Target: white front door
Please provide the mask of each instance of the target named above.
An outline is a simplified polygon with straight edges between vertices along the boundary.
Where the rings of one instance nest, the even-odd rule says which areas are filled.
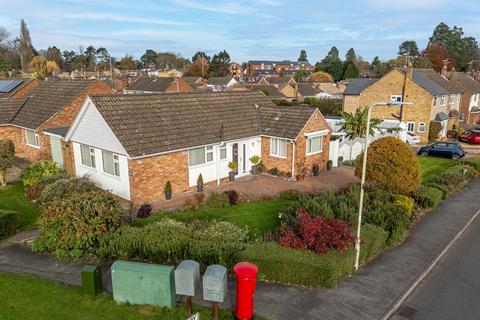
[[[64,164],[61,140],[59,137],[51,136],[50,137],[51,150],[52,156],[52,160],[57,164],[59,168],[64,169]]]
[[[238,169],[239,175],[245,174],[248,173],[248,165],[247,160],[248,162],[248,156],[247,143],[242,142],[237,145],[239,145],[238,150]]]

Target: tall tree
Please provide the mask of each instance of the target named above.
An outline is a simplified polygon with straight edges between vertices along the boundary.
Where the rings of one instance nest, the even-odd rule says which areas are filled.
[[[338,58],[336,58],[328,62],[328,64],[319,71],[324,71],[332,75],[332,76],[336,82],[337,82],[343,79],[344,67],[343,62]]]
[[[27,67],[34,55],[34,50],[32,44],[29,30],[24,20],[22,19],[21,18],[20,27],[20,51],[21,67],[23,71]]]
[[[136,68],[135,61],[134,61],[132,56],[128,55],[125,55],[120,61],[120,68],[123,70],[131,70]]]
[[[42,55],[49,61],[54,61],[60,69],[63,65],[63,59],[61,51],[55,46],[51,46],[53,47],[48,47],[47,50],[44,51]]]
[[[70,72],[74,70],[73,66],[75,61],[77,58],[77,54],[75,51],[71,50],[70,51],[66,50],[62,52],[63,64],[64,69]]]
[[[302,49],[299,56],[298,61],[304,62],[308,61],[306,50]]]
[[[144,54],[140,57],[140,61],[147,67],[152,66],[156,66],[157,54],[157,52],[151,49],[147,49]]]
[[[399,46],[398,53],[400,55],[402,55],[409,54],[407,55],[414,58],[419,56],[420,55],[418,47],[416,42],[412,40],[402,42]]]
[[[319,66],[325,66],[333,61],[337,59],[340,59],[338,50],[334,45],[327,54],[324,59],[323,58],[319,64]]]
[[[440,43],[433,43],[428,46],[424,51],[423,55],[428,58],[431,62],[432,66],[437,72],[441,72],[445,61],[447,61],[447,67],[449,71],[455,64],[455,61],[446,48]]]
[[[229,54],[224,50],[223,50],[213,56],[210,63],[209,70],[209,75],[212,76],[222,77],[228,75],[229,73],[229,67],[231,62]]]
[[[351,48],[347,51],[346,56],[346,62],[349,62],[356,65],[357,63],[357,57],[354,48]]]
[[[197,51],[199,52],[196,52],[193,56],[191,61],[193,62],[197,61],[200,57],[202,57],[207,60],[208,63],[210,63],[211,57],[207,55],[206,54],[206,53],[202,51]]]
[[[350,61],[345,61],[344,66],[344,68],[343,79],[354,78],[358,78],[360,74],[360,71],[356,64],[355,64]]]

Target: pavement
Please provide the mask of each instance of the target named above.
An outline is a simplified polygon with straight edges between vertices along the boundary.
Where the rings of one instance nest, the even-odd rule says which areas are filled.
[[[424,216],[418,224],[411,230],[411,234],[403,244],[386,252],[332,289],[297,287],[262,282],[258,283],[255,298],[255,313],[270,319],[323,319],[362,320],[383,319],[405,293],[439,254],[458,234],[472,218],[480,208],[478,197],[480,190],[480,178],[466,186],[464,191],[450,197],[439,206]],[[79,285],[82,264],[61,261],[46,255],[37,255],[21,244],[8,242],[0,250],[0,271],[31,274],[73,285]],[[234,307],[235,282],[231,279],[229,289],[230,293],[222,307]],[[105,286],[107,290],[111,290],[108,264],[103,266]]]
[[[476,219],[467,230],[435,267],[406,300],[401,307],[405,316],[398,315],[391,320],[425,320],[478,319],[480,312],[480,276],[478,272],[480,268],[480,247],[478,243],[480,239],[480,219]]]

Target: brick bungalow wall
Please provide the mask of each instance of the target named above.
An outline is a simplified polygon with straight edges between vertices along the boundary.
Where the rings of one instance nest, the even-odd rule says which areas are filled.
[[[40,140],[40,149],[25,145],[25,151],[23,155],[24,157],[33,162],[41,160],[51,160],[51,156],[50,137],[43,132],[44,129],[49,128],[66,127],[71,125],[75,117],[81,108],[87,96],[95,94],[105,94],[112,93],[111,89],[107,84],[102,81],[96,81],[91,85],[70,104],[63,108],[53,117],[41,126],[38,132]],[[64,164],[65,168],[74,168],[73,159],[73,154],[70,149],[70,147],[66,148],[64,146]],[[23,137],[25,134],[23,128],[21,131]],[[26,141],[24,137],[22,141]]]
[[[305,133],[318,131],[330,128],[319,111],[317,110],[302,130],[295,141],[295,162],[294,160],[295,169],[294,176],[298,173],[300,167],[304,167],[307,176],[311,175],[313,164],[317,163],[322,171],[326,168],[326,164],[329,158],[330,130],[329,134],[323,137],[323,145],[322,152],[312,155],[306,156],[306,148],[307,138],[305,137]],[[287,142],[287,157],[285,158],[270,156],[270,137],[262,137],[261,155],[262,161],[267,169],[271,169],[275,167],[280,171],[286,173],[291,173],[292,169],[292,148],[293,146],[291,142]]]
[[[428,136],[430,121],[435,115],[433,113],[433,96],[428,92],[413,81],[407,77],[405,88],[405,97],[404,101],[413,102],[413,105],[404,106],[403,113],[403,122],[411,121],[415,122],[415,134],[419,136],[424,143],[428,141]],[[377,102],[390,101],[390,95],[401,95],[405,75],[397,70],[393,70],[365,89],[360,96],[344,96],[344,112],[354,113],[358,107],[363,108]],[[399,114],[400,106],[393,107],[389,106],[377,106],[372,111],[372,118],[376,118],[386,120],[393,120],[397,119],[391,114]],[[424,133],[417,132],[419,122],[425,122],[425,129]]]
[[[0,126],[0,137],[3,139],[8,139],[12,140],[15,146],[15,154],[19,155],[23,155],[25,152],[25,146],[23,134],[23,129],[17,127],[11,126]]]
[[[172,186],[172,194],[174,198],[177,194],[189,191],[188,151],[181,151],[173,153],[136,160],[130,160],[129,163],[131,201],[136,204],[152,202],[165,199],[164,189],[167,181],[170,181]]]

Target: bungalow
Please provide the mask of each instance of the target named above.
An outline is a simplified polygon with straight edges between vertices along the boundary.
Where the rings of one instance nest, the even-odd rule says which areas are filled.
[[[213,91],[224,91],[237,84],[238,82],[236,79],[229,76],[225,76],[227,77],[209,77],[207,81],[207,88]]]
[[[277,107],[262,93],[255,91],[140,95],[93,95],[87,99],[65,138],[72,142],[75,162],[75,171],[78,176],[89,175],[96,184],[136,204],[151,203],[164,200],[164,188],[167,181],[171,182],[174,196],[192,190],[201,174],[205,183],[219,184],[227,178],[229,173],[228,162],[236,162],[238,166],[237,172],[239,176],[249,175],[252,165],[249,160],[254,155],[260,156],[267,169],[276,168],[293,176],[310,174],[314,163],[325,169],[328,158],[331,130],[318,109],[307,107]]]
[[[40,81],[36,87],[19,97],[5,98],[0,99],[0,137],[11,138],[15,145],[16,155],[32,161],[51,159],[57,162],[59,166],[65,169],[68,173],[73,174],[73,165],[69,145],[62,141],[61,137],[72,122],[87,96],[96,93],[112,93],[111,89],[101,80],[87,80],[56,80]]]
[[[180,77],[177,78],[173,77],[141,77],[136,81],[128,86],[123,92],[128,94],[133,93],[155,93],[190,92],[194,91],[193,87],[186,81]]]

